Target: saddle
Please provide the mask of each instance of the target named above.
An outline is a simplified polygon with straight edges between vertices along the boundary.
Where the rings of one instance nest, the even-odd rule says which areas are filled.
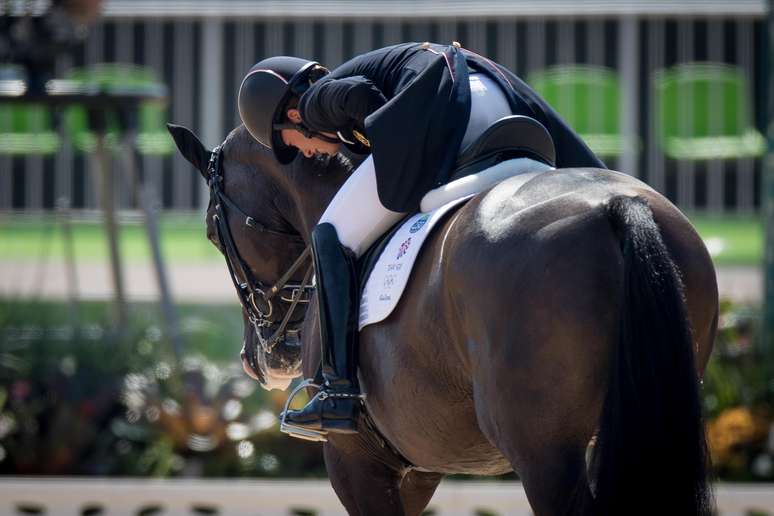
[[[501,118],[491,125],[460,154],[450,177],[450,182],[481,171],[505,160],[520,157],[530,158],[554,167],[556,154],[553,140],[545,127],[539,122],[531,117],[520,115],[512,115]]]
[[[455,211],[474,195],[510,177],[525,173],[538,173],[552,169],[555,162],[555,150],[552,138],[543,125],[530,117],[515,115],[502,118],[493,124],[460,155],[449,183],[427,193],[422,200],[420,213],[409,214],[398,222],[382,237],[374,243],[358,262],[361,289],[360,328],[385,318],[397,304],[408,280],[410,271],[424,241],[437,223]]]

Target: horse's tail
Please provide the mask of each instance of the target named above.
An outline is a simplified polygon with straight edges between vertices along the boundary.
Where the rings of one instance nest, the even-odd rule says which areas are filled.
[[[611,355],[609,381],[591,467],[594,514],[614,515],[623,514],[712,514],[713,496],[708,480],[708,454],[702,419],[692,337],[680,274],[665,245],[650,208],[644,198],[619,196],[608,202],[608,216],[621,242],[624,276],[618,340]]]

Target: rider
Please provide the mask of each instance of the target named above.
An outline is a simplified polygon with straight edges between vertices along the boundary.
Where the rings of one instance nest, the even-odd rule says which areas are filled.
[[[315,62],[286,56],[268,58],[255,64],[244,78],[239,91],[239,115],[253,138],[272,150],[280,163],[290,163],[300,150],[306,157],[336,154],[342,144],[358,154],[370,154],[351,175],[331,201],[311,235],[316,274],[322,343],[322,371],[325,381],[320,391],[303,409],[286,413],[286,423],[315,431],[356,433],[360,403],[356,367],[359,298],[355,260],[382,234],[407,212],[417,211],[422,196],[430,190],[447,182],[458,154],[496,120],[514,114],[533,117],[545,126],[556,144],[556,167],[605,167],[576,134],[531,88],[503,67],[456,44],[405,43],[369,52],[346,62],[331,72]]]

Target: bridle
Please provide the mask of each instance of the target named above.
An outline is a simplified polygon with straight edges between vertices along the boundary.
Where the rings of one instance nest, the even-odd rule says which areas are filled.
[[[290,277],[310,258],[311,250],[308,246],[276,283],[270,286],[254,278],[250,268],[238,251],[229,227],[225,207],[244,218],[244,224],[258,234],[271,234],[300,239],[300,234],[271,229],[260,223],[237,206],[223,191],[222,144],[212,151],[207,169],[207,180],[210,191],[210,204],[216,209],[213,217],[217,236],[242,307],[254,329],[258,341],[264,353],[270,354],[277,345],[291,335],[297,339],[303,319],[291,325],[291,318],[299,304],[307,304],[314,287],[310,282],[313,268],[313,263],[308,266],[301,283],[290,283]],[[249,364],[259,376],[262,376],[257,359],[257,346],[245,346],[245,354]],[[281,301],[289,304],[284,317],[279,321],[272,317],[275,313],[274,304],[278,295]],[[262,329],[268,329],[272,332],[268,338],[263,336]]]

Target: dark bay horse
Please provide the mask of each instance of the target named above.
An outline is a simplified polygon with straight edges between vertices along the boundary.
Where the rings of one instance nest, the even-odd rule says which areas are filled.
[[[713,500],[707,479],[708,464],[698,390],[713,344],[719,312],[716,278],[709,254],[688,220],[665,198],[640,181],[623,173],[594,169],[566,169],[511,178],[478,195],[446,219],[427,240],[399,306],[384,322],[363,328],[359,351],[360,377],[371,422],[356,435],[331,435],[324,447],[326,466],[336,493],[350,514],[376,515],[421,514],[442,478],[449,474],[497,475],[516,470],[536,514],[710,514]],[[302,251],[314,224],[352,168],[336,158],[326,165],[301,158],[285,168],[279,165],[241,127],[233,130],[220,148],[223,188],[235,205],[272,232],[255,234],[234,209],[225,210],[234,245],[254,276],[267,284],[277,280]],[[280,339],[271,353],[259,353],[257,368],[249,373],[267,387],[286,388],[293,376],[312,377],[320,357],[316,307],[311,302],[299,339]],[[182,154],[206,177],[211,154],[186,128],[169,127]],[[245,347],[259,345],[246,312]],[[207,235],[222,248],[215,233],[212,204],[207,212]]]

